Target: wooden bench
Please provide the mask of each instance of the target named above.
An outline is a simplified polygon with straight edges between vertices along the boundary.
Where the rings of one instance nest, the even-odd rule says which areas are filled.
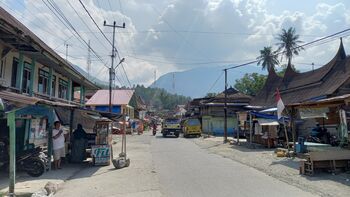
[[[340,149],[336,150],[330,150],[313,152],[309,152],[306,160],[301,161],[300,172],[302,174],[311,175],[311,177],[314,173],[315,169],[329,169],[334,173],[335,173],[337,168],[347,168],[349,167],[350,155],[350,150]]]

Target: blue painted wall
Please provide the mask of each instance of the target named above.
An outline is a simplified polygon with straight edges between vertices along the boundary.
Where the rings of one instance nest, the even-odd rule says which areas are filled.
[[[109,106],[107,105],[105,106],[97,106],[96,105],[95,110],[100,111],[110,112],[109,111]],[[114,105],[116,106],[112,106],[112,112],[117,114],[121,114],[121,106],[119,105]]]

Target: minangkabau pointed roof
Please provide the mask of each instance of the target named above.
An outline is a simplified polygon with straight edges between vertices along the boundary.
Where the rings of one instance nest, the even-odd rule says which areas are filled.
[[[288,104],[328,97],[329,95],[336,94],[337,90],[348,80],[350,79],[350,59],[346,55],[343,44],[341,39],[339,48],[335,56],[330,62],[318,69],[302,73],[297,73],[291,68],[287,68],[286,72],[283,78],[276,75],[274,71],[269,72],[268,77],[263,88],[252,101],[250,105],[271,107],[276,105],[275,100],[275,93],[277,88],[279,88],[283,102]]]

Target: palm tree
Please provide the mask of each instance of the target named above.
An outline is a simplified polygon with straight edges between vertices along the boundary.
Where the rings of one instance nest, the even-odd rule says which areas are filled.
[[[278,50],[276,51],[282,52],[282,57],[285,56],[288,60],[288,64],[289,68],[291,66],[291,62],[294,55],[299,55],[299,52],[304,49],[303,47],[298,44],[302,43],[303,42],[299,40],[299,36],[296,32],[295,28],[291,27],[288,30],[282,29],[282,33],[278,35],[277,39],[281,42],[277,43],[278,47]]]
[[[263,70],[266,69],[269,71],[270,71],[275,68],[275,66],[279,64],[278,57],[276,53],[272,51],[272,47],[270,46],[268,47],[264,47],[264,49],[262,50],[260,50],[260,56],[256,59],[260,60],[258,61],[258,65],[262,64],[262,68]]]

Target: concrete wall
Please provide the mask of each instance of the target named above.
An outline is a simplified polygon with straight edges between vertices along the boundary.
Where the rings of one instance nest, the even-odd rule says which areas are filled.
[[[217,117],[207,116],[203,116],[202,119],[202,130],[204,134],[209,134],[221,136],[224,134],[224,117]],[[231,136],[233,135],[233,131],[236,130],[237,126],[237,121],[236,117],[228,117],[227,121],[227,125],[228,135]]]
[[[13,58],[19,58],[19,52],[14,50],[12,50],[1,60],[5,62],[3,70],[4,70],[2,75],[0,77],[0,85],[4,86],[5,87],[11,87],[12,70]],[[36,62],[36,66],[34,72],[34,80],[33,89],[34,93],[38,93],[38,79],[39,69],[42,69],[48,72],[49,72],[49,65],[44,65],[39,62]],[[57,76],[56,77],[55,97],[59,98],[58,97],[58,90],[59,82],[58,84],[59,78],[68,81],[69,79],[58,72],[54,70],[53,71],[53,75]],[[32,60],[29,56],[24,56],[24,62],[31,64]],[[4,47],[4,45],[0,43],[0,54],[2,54]]]

